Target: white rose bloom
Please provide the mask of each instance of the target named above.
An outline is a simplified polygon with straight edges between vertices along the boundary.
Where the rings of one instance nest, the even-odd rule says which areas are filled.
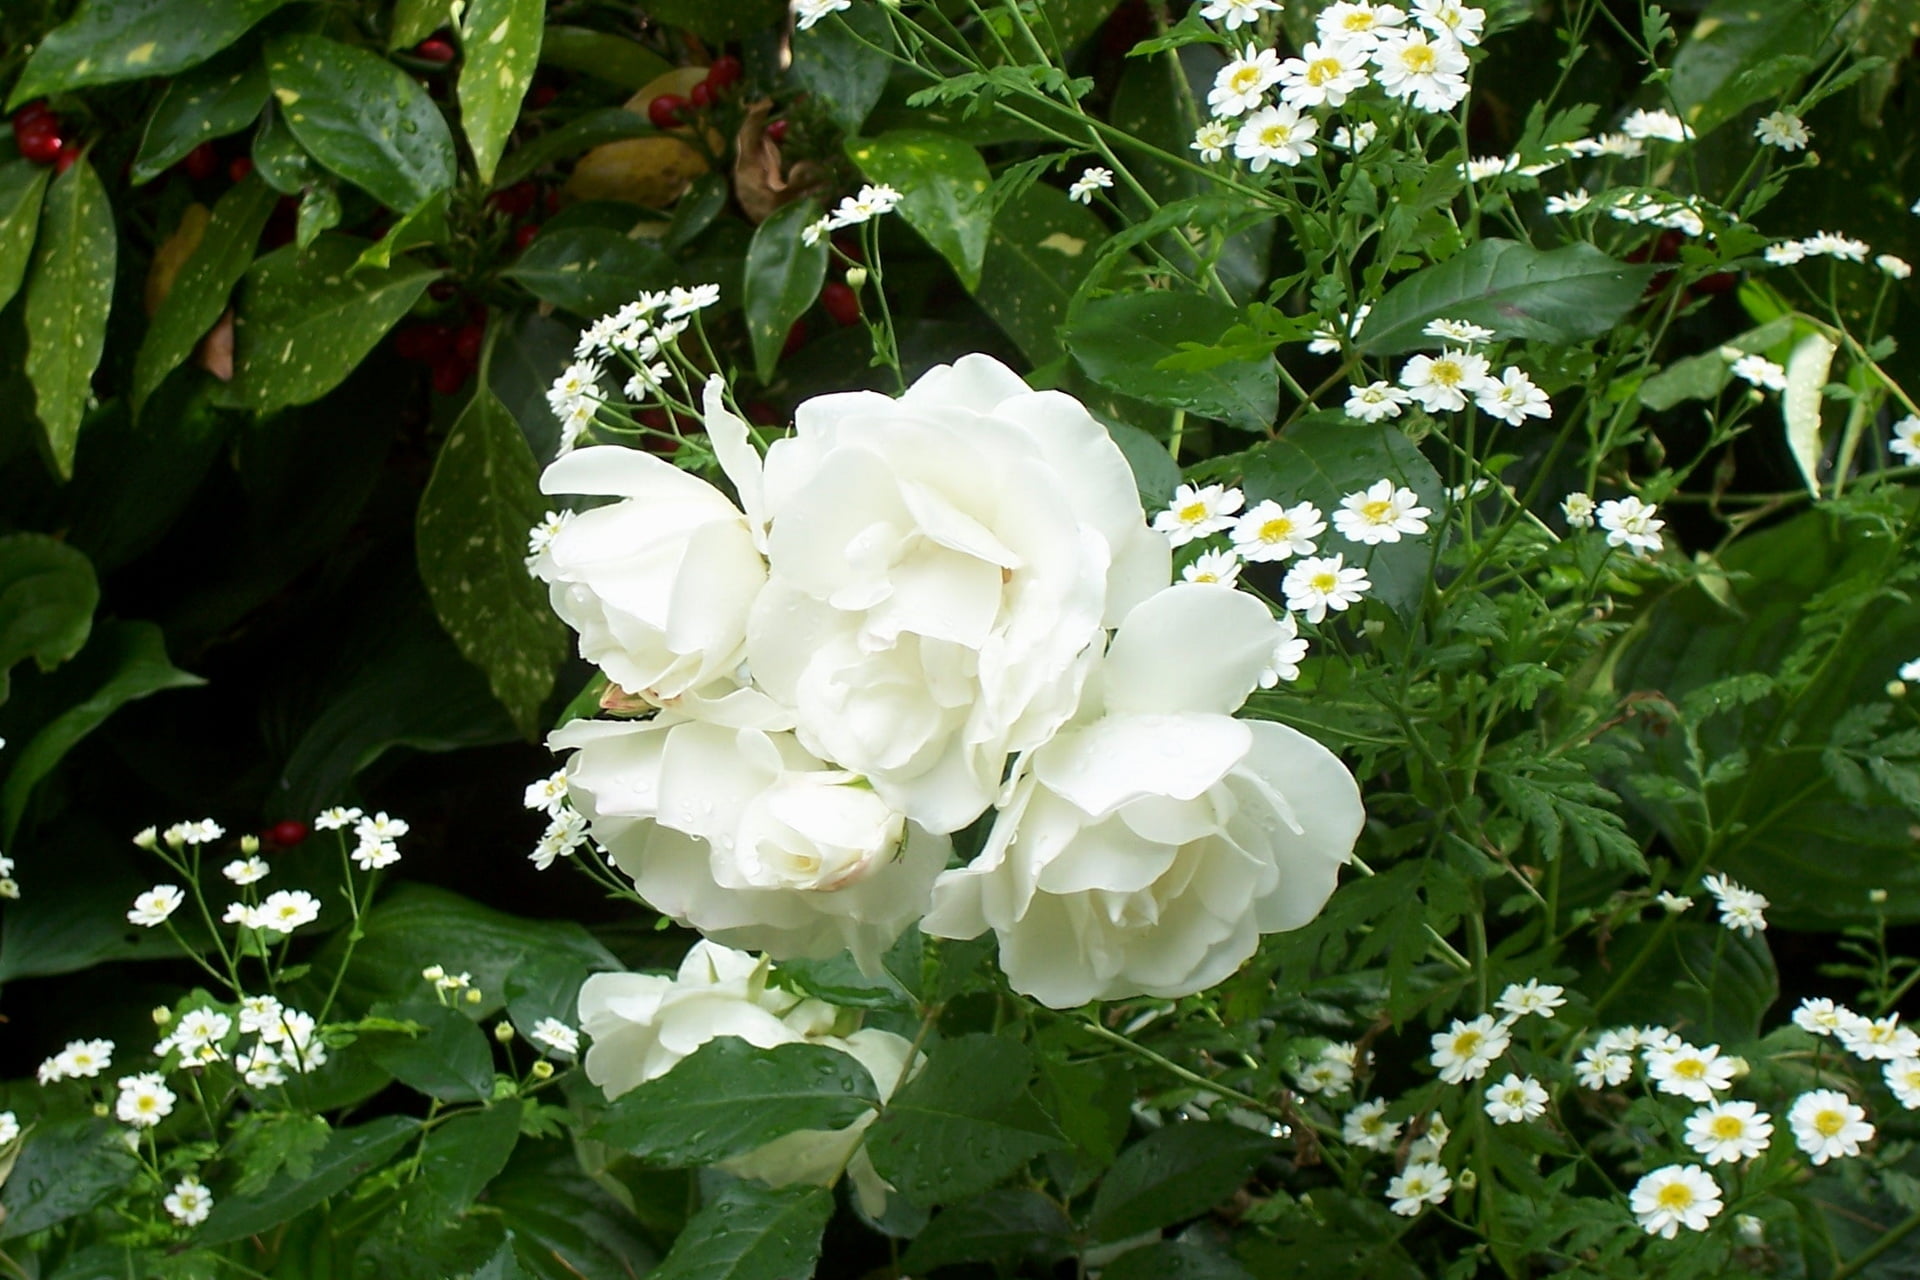
[[[1072,716],[1103,631],[1172,577],[1168,542],[1147,529],[1131,470],[1103,426],[1069,395],[1031,391],[1010,369],[981,354],[930,370],[898,399],[868,392],[821,395],[798,406],[794,435],[771,446],[761,478],[743,479],[730,463],[750,517],[764,517],[770,577],[747,623],[747,654],[755,683],[794,714],[799,741],[817,755],[867,778],[883,799],[932,832],[956,831],[984,811],[999,790],[1008,757],[1041,745]]]
[[[1299,928],[1315,916],[1331,894],[1365,819],[1356,782],[1344,766],[1322,746],[1282,724],[1232,719],[1272,656],[1279,626],[1263,605],[1247,594],[1207,584],[1175,584],[1130,613],[1114,639],[1082,719],[1024,759],[983,851],[969,866],[942,874],[922,929],[933,936],[969,938],[991,929],[998,935],[1001,965],[1014,988],[1054,1008],[1141,995],[1178,998],[1225,980],[1254,953],[1260,934]]]
[[[926,908],[933,880],[947,864],[951,842],[910,823],[853,774],[831,769],[804,749],[792,733],[687,720],[666,711],[647,721],[575,721],[551,736],[553,747],[578,749],[567,769],[571,802],[589,819],[592,834],[654,907],[724,943],[768,951],[777,958],[827,957],[847,948],[866,971],[876,971],[883,953]]]
[[[550,465],[540,479],[543,493],[618,497],[621,501],[579,512],[565,522],[529,563],[530,572],[549,584],[552,609],[579,634],[579,653],[624,689],[659,704],[732,674],[743,658],[748,612],[767,575],[746,516],[717,488],[644,451],[617,446],[595,446],[573,451]],[[721,435],[737,430],[739,448],[751,457],[743,423],[723,411],[708,418],[717,452],[731,473],[740,453],[721,446]]]

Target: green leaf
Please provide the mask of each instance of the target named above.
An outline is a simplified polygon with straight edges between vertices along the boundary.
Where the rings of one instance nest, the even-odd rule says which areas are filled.
[[[494,1061],[488,1036],[473,1019],[457,1009],[446,1007],[428,994],[416,994],[399,1003],[379,1002],[370,1007],[369,1016],[412,1022],[422,1028],[418,1034],[376,1033],[367,1037],[368,1053],[377,1064],[402,1082],[424,1094],[448,1102],[483,1101],[491,1096]],[[416,990],[426,988],[413,969]]]
[[[1822,332],[1803,336],[1793,349],[1786,366],[1786,385],[1781,395],[1781,411],[1784,423],[1786,443],[1811,497],[1817,500],[1820,494],[1819,472],[1824,450],[1822,436],[1822,395],[1838,346]]]
[[[614,309],[647,290],[665,288],[675,280],[675,268],[670,258],[654,243],[634,239],[602,227],[578,226],[555,230],[538,238],[502,276],[520,283],[540,299],[585,318],[593,318]]]
[[[264,52],[272,91],[290,130],[312,157],[339,176],[363,188],[383,204],[404,215],[437,193],[452,188],[456,175],[454,143],[444,117],[420,83],[376,54],[317,35],[288,35],[271,41]]]
[[[708,1042],[674,1069],[614,1099],[590,1136],[662,1165],[684,1167],[712,1163],[751,1151],[795,1130],[836,1130],[871,1112],[879,1105],[873,1079],[862,1065],[847,1053],[820,1045],[790,1044],[763,1050],[730,1036]]]
[[[790,327],[807,311],[821,291],[827,268],[828,248],[824,237],[810,247],[803,242],[801,231],[818,218],[819,208],[813,201],[796,201],[782,207],[756,229],[745,261],[744,310],[758,375],[763,381],[771,377]]]
[[[1391,288],[1369,315],[1357,338],[1360,349],[1374,355],[1393,354],[1439,343],[1421,334],[1427,323],[1440,318],[1458,319],[1488,327],[1499,337],[1569,344],[1607,332],[1637,304],[1656,268],[1619,262],[1584,242],[1544,252],[1509,240],[1488,237],[1446,261],[1414,273]]]
[[[1663,938],[1653,922],[1629,924],[1609,941],[1606,967],[1596,967],[1583,984],[1594,997],[1607,988],[1611,979],[1650,945],[1658,948],[1608,1006],[1617,1016],[1687,1028],[1687,1038],[1695,1043],[1745,1044],[1758,1037],[1765,1014],[1779,997],[1779,978],[1763,933],[1750,938],[1704,920],[1676,920]]]
[[[49,173],[46,167],[17,158],[0,166],[0,309],[4,308],[18,290],[26,274],[38,230],[40,213]]]
[[[639,1220],[581,1171],[581,1159],[569,1145],[556,1150],[523,1141],[505,1173],[490,1183],[485,1202],[515,1238],[516,1256],[523,1270],[539,1280],[633,1280],[634,1276],[647,1273],[659,1255]],[[684,1190],[674,1204],[657,1207],[670,1214],[684,1198]]]
[[[315,400],[338,385],[411,308],[439,271],[407,260],[384,271],[351,271],[367,246],[367,241],[331,234],[322,236],[306,254],[291,244],[260,259],[251,267],[237,320],[235,376],[228,390],[235,403],[262,413]]]
[[[170,75],[198,64],[239,39],[252,26],[288,0],[82,0],[70,19],[47,34],[37,47],[9,97],[9,111],[35,97],[88,85]]]
[[[362,253],[352,269],[357,271],[369,268],[386,268],[391,266],[394,255],[424,246],[444,243],[448,236],[446,217],[448,195],[443,193],[432,198],[393,224],[381,238]]]
[[[135,186],[154,179],[202,143],[243,130],[258,117],[266,101],[268,85],[264,68],[244,49],[236,49],[234,58],[223,58],[171,81],[151,110],[130,175]]]
[[[0,790],[0,840],[10,846],[33,789],[73,747],[123,705],[167,689],[199,686],[204,680],[174,667],[167,659],[163,634],[155,624],[142,621],[114,621],[97,628],[85,651],[61,678],[88,690],[17,749]],[[0,593],[0,611],[6,607],[6,596]]]
[[[656,22],[665,26],[682,28],[708,41],[720,42],[743,39],[775,25],[784,18],[787,8],[786,0],[729,0],[725,3],[715,3],[711,0],[645,0],[644,11]]]
[[[1009,1188],[966,1199],[940,1213],[917,1235],[901,1260],[903,1273],[916,1274],[965,1262],[1010,1263],[1028,1259],[1043,1264],[1070,1252],[1073,1227],[1053,1201],[1033,1189]]]
[[[1293,424],[1281,438],[1258,446],[1246,462],[1243,486],[1249,507],[1268,498],[1289,505],[1306,499],[1326,513],[1337,509],[1341,498],[1385,478],[1415,491],[1429,511],[1442,512],[1447,505],[1441,477],[1402,432],[1390,424],[1357,425],[1335,415],[1312,415]],[[1382,601],[1403,618],[1411,618],[1425,595],[1433,552],[1432,539],[1443,536],[1444,523],[1434,515],[1427,535],[1369,548],[1345,545],[1350,563],[1367,567],[1373,586],[1369,597]]]
[[[342,215],[341,204],[333,182],[325,182],[307,186],[298,205],[294,245],[299,251],[306,252],[322,232],[339,225]]]
[[[433,1197],[435,1208],[444,1214],[462,1214],[475,1203],[490,1182],[505,1168],[519,1139],[523,1102],[514,1097],[494,1103],[484,1109],[458,1115],[432,1131],[423,1143],[418,1185]]]
[[[848,139],[847,153],[871,182],[890,185],[904,194],[897,212],[948,262],[969,292],[978,290],[993,211],[990,197],[991,175],[977,151],[955,137],[927,130],[894,130],[870,140]]]
[[[1123,1254],[1102,1271],[1103,1280],[1165,1280],[1169,1277],[1177,1277],[1181,1280],[1253,1280],[1252,1273],[1231,1257],[1182,1241],[1162,1241]]]
[[[247,271],[263,228],[278,199],[273,189],[251,173],[246,180],[226,191],[215,205],[201,241],[175,278],[174,284],[149,324],[135,359],[130,394],[136,416],[167,375],[186,360],[225,310],[234,287]]]
[[[989,1188],[1037,1154],[1067,1145],[1027,1087],[1033,1072],[1032,1053],[1020,1042],[977,1033],[938,1046],[921,1072],[893,1097],[882,1116],[869,1131],[866,1148],[878,1172],[913,1202],[924,1205],[951,1203]]]
[[[275,1176],[285,1169],[289,1179],[297,1182],[311,1175],[314,1158],[327,1148],[333,1130],[323,1117],[290,1112],[270,1113],[255,1111],[245,1113],[236,1136],[234,1151],[241,1163],[239,1176],[232,1190],[241,1195],[255,1195],[272,1185]]]
[[[442,27],[452,25],[452,0],[395,0],[387,44],[389,50],[413,46]]]
[[[55,538],[31,532],[0,537],[0,703],[9,693],[9,674],[13,666],[31,655],[44,672],[77,655],[88,639],[100,593],[93,567],[85,555]]]
[[[527,532],[543,515],[537,464],[518,426],[491,389],[479,387],[442,444],[416,516],[416,550],[420,573],[437,615],[464,656],[487,675],[490,687],[527,739],[539,734],[541,708],[553,688],[556,672],[569,653],[568,633],[553,614],[545,586],[529,575],[525,567]]]
[[[1823,46],[1832,28],[1830,19],[1820,6],[1797,0],[1715,0],[1702,11],[1690,34],[1674,55],[1667,90],[1682,117],[1699,135],[1705,135],[1730,120],[1749,105],[1785,92],[1803,77],[1806,64],[1799,58],[1780,64],[1783,55],[1826,55]]]
[[[831,15],[807,30],[793,32],[791,76],[823,105],[829,117],[848,135],[856,134],[885,90],[892,67],[885,50],[892,46],[891,28],[884,13],[869,4]]]
[[[465,17],[462,33],[463,63],[457,83],[462,125],[482,183],[491,183],[507,138],[519,117],[520,108],[538,62],[543,31],[544,0],[472,0]]]
[[[217,1245],[259,1234],[295,1217],[350,1186],[365,1174],[384,1164],[419,1132],[419,1122],[403,1116],[387,1116],[356,1127],[335,1130],[305,1178],[294,1179],[282,1173],[271,1186],[254,1195],[223,1198],[195,1236],[200,1244]]]
[[[724,1187],[690,1219],[660,1267],[648,1273],[648,1280],[794,1280],[811,1275],[821,1247],[821,1238],[833,1206],[833,1193],[827,1188],[801,1186],[773,1189],[743,1180]]]
[[[1083,307],[1063,336],[1067,347],[1087,374],[1101,385],[1151,403],[1184,410],[1248,431],[1268,431],[1278,412],[1278,367],[1270,357],[1231,361],[1200,370],[1161,370],[1158,362],[1178,353],[1182,342],[1214,343],[1238,320],[1238,312],[1226,303],[1193,294],[1158,291],[1118,294],[1092,300]]]
[[[104,348],[115,274],[117,239],[113,210],[91,162],[83,159],[53,180],[45,199],[31,277],[27,287],[25,318],[29,342],[25,369],[35,391],[37,412],[56,468],[62,478],[70,477],[82,416],[92,392],[91,380]]]
[[[554,25],[546,27],[540,51],[540,61],[545,64],[586,73],[625,89],[638,90],[672,69],[672,65],[646,46],[625,36],[580,27]]]
[[[283,195],[300,195],[306,187],[320,178],[320,171],[288,127],[281,111],[269,104],[263,113],[251,147],[254,170],[276,191]]]
[[[1062,191],[1046,185],[1032,185],[1005,201],[994,218],[975,300],[1036,367],[1048,365],[1068,354],[1060,334],[1073,299],[1093,266],[1107,231],[1092,211],[1071,201]]]
[[[1137,488],[1148,511],[1164,505],[1170,500],[1181,480],[1181,471],[1165,444],[1144,430],[1126,423],[1103,419],[1103,424],[1125,457],[1134,476]]]
[[[138,1168],[120,1141],[114,1125],[92,1119],[38,1128],[29,1135],[0,1192],[0,1241],[39,1232],[93,1209],[123,1187]]]
[[[1243,1185],[1255,1167],[1275,1149],[1271,1138],[1228,1123],[1187,1122],[1171,1124],[1123,1150],[1100,1183],[1086,1224],[1097,1240],[1115,1241],[1199,1216],[1228,1198]]]
[[[515,1254],[515,1239],[510,1231],[506,1239],[488,1262],[473,1273],[472,1280],[533,1280],[520,1265]]]
[[[520,146],[506,156],[496,175],[496,186],[511,185],[549,162],[586,151],[605,143],[639,137],[655,136],[659,133],[644,116],[618,108],[603,108],[584,113],[561,127],[547,131]],[[549,40],[555,29],[549,28]]]

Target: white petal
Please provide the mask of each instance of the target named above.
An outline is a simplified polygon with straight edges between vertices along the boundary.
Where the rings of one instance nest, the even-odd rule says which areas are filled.
[[[765,489],[762,460],[751,444],[747,423],[724,407],[725,382],[719,374],[713,374],[704,386],[703,403],[707,433],[721,467],[735,486],[758,549],[764,551],[766,546],[766,526],[769,515],[765,508]]]
[[[1102,674],[1108,711],[1173,713],[1208,712],[1229,715],[1241,706],[1271,662],[1280,629],[1265,605],[1248,593],[1216,584],[1177,583],[1157,592],[1126,616],[1109,647]]]
[[[1034,771],[1039,783],[1093,817],[1103,816],[1136,799],[1167,796],[1180,800],[1193,800],[1222,779],[1247,754],[1253,738],[1247,723],[1222,714],[1109,716],[1085,728],[1063,734],[1034,754]]]
[[[1271,833],[1273,858],[1281,875],[1277,889],[1258,903],[1258,924],[1263,933],[1300,928],[1318,914],[1335,888],[1339,867],[1348,861],[1366,818],[1357,782],[1340,760],[1316,741],[1284,725],[1268,722],[1251,723],[1253,742],[1242,771],[1255,775],[1286,797],[1298,833],[1283,826]]]

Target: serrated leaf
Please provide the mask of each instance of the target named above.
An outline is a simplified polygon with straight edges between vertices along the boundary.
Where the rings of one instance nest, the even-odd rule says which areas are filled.
[[[811,1275],[821,1248],[821,1238],[833,1207],[833,1193],[827,1188],[802,1186],[773,1189],[744,1181],[726,1185],[687,1222],[668,1255],[648,1276],[649,1280],[796,1280]]]
[[[9,98],[9,111],[34,97],[88,85],[170,75],[200,63],[239,39],[249,28],[289,0],[82,0],[72,17],[44,37],[29,60]]]
[[[282,1174],[264,1190],[253,1195],[223,1198],[196,1234],[197,1242],[214,1246],[265,1232],[348,1188],[363,1175],[380,1166],[419,1132],[419,1122],[405,1116],[387,1116],[356,1127],[334,1130],[325,1148],[316,1155],[306,1177],[295,1179]]]
[[[39,226],[40,213],[49,175],[49,168],[17,158],[0,166],[0,310],[10,302],[25,278]]]
[[[890,185],[902,193],[898,214],[952,265],[962,284],[971,292],[978,289],[993,211],[990,197],[991,175],[977,150],[948,134],[924,130],[893,130],[875,139],[847,141],[847,154],[871,182]]]
[[[1092,211],[1071,201],[1064,193],[1050,186],[1033,185],[1005,200],[994,217],[975,300],[1036,366],[1045,366],[1068,354],[1060,334],[1072,301],[1095,261],[1108,232]]]
[[[471,0],[462,29],[463,64],[457,85],[462,124],[482,182],[490,184],[507,138],[518,119],[520,108],[538,63],[543,34],[544,0]]]
[[[525,567],[527,532],[543,515],[537,465],[521,431],[494,393],[482,384],[443,442],[416,516],[416,552],[421,576],[439,619],[464,656],[487,675],[490,688],[529,740],[539,733],[540,710],[569,651],[567,632],[552,612],[545,586],[530,576]]]
[[[1626,265],[1583,242],[1544,252],[1510,240],[1487,238],[1447,260],[1402,279],[1373,308],[1355,341],[1362,351],[1380,356],[1439,344],[1421,333],[1428,323],[1441,317],[1468,321],[1492,329],[1497,337],[1569,344],[1607,332],[1638,302],[1655,269],[1650,265]]]
[[[407,260],[384,271],[351,271],[367,247],[366,241],[330,234],[321,236],[306,254],[290,244],[256,261],[249,272],[236,326],[235,378],[229,389],[234,402],[262,413],[315,400],[340,383],[418,299],[439,271]]]
[[[1160,362],[1181,353],[1182,342],[1213,343],[1240,317],[1231,305],[1195,294],[1155,291],[1112,295],[1090,301],[1081,308],[1063,336],[1067,348],[1088,375],[1103,386],[1151,403],[1188,411],[1246,431],[1266,431],[1272,426],[1278,411],[1278,369],[1271,358],[1226,361],[1202,370],[1159,369]]]
[[[454,143],[445,120],[423,87],[397,67],[371,52],[317,35],[286,35],[269,42],[264,55],[272,91],[288,128],[314,160],[401,214],[410,212],[434,194],[452,188],[456,174]]]
[[[245,49],[238,49],[235,57],[224,58],[171,81],[150,112],[130,175],[135,186],[159,176],[200,144],[243,130],[258,117],[266,101],[268,86],[264,68]]]
[[[243,182],[229,189],[214,206],[209,224],[192,256],[182,267],[164,301],[151,320],[136,356],[130,392],[135,416],[168,374],[186,360],[225,310],[233,288],[246,273],[263,228],[276,203],[276,193],[259,178],[251,174]]]
[[[1196,1217],[1232,1195],[1276,1145],[1271,1138],[1231,1124],[1190,1122],[1171,1124],[1123,1150],[1101,1181],[1086,1223],[1097,1240],[1113,1241]]]
[[[827,272],[828,248],[824,237],[809,247],[803,240],[802,231],[819,216],[819,208],[811,201],[796,201],[782,207],[756,229],[747,253],[744,275],[744,313],[753,350],[757,375],[764,381],[771,376],[789,330],[818,297]]]
[[[671,259],[652,242],[635,240],[603,227],[580,226],[558,229],[538,238],[502,276],[518,282],[540,299],[589,319],[610,311],[648,290],[663,289],[674,281],[677,272]]]
[[[1817,499],[1820,491],[1819,470],[1822,458],[1821,419],[1822,391],[1826,384],[1837,345],[1822,333],[1807,334],[1794,347],[1786,366],[1786,385],[1781,396],[1781,409],[1787,446],[1811,495]]]
[[[239,1195],[255,1195],[266,1189],[284,1168],[290,1180],[297,1182],[311,1176],[313,1160],[328,1144],[332,1131],[323,1117],[290,1113],[270,1114],[256,1112],[250,1113],[234,1142],[240,1162],[239,1176],[233,1189]]]
[[[790,1044],[762,1050],[731,1036],[709,1042],[672,1070],[613,1100],[591,1132],[595,1138],[656,1163],[679,1168],[712,1163],[746,1153],[795,1130],[833,1130],[843,1128],[879,1106],[875,1085],[866,1069],[849,1054],[822,1045]]]
[[[71,476],[81,421],[92,392],[90,381],[104,349],[115,274],[117,231],[108,197],[90,161],[83,159],[53,180],[43,204],[40,230],[26,296],[25,320],[28,336],[26,371],[35,391],[36,409],[57,471],[63,479]]]

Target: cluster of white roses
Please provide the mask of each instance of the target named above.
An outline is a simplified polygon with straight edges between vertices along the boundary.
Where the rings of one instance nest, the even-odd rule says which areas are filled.
[[[799,406],[793,432],[759,457],[716,376],[703,390],[707,437],[740,500],[638,449],[587,447],[556,460],[541,480],[545,492],[616,500],[557,517],[530,562],[588,658],[616,685],[602,705],[643,717],[573,721],[549,740],[571,758],[535,798],[575,812],[649,904],[716,940],[787,959],[849,951],[868,971],[909,924],[950,939],[994,931],[1011,985],[1056,1008],[1141,994],[1181,996],[1220,982],[1252,954],[1260,934],[1301,926],[1322,907],[1364,821],[1356,783],[1340,762],[1311,739],[1281,725],[1234,718],[1246,696],[1297,641],[1257,598],[1214,583],[1172,583],[1169,542],[1148,528],[1129,466],[1103,426],[1067,394],[1033,391],[997,361],[977,354],[931,370],[897,399],[866,391],[817,397]],[[950,869],[951,835],[991,812],[991,827],[972,862]]]

